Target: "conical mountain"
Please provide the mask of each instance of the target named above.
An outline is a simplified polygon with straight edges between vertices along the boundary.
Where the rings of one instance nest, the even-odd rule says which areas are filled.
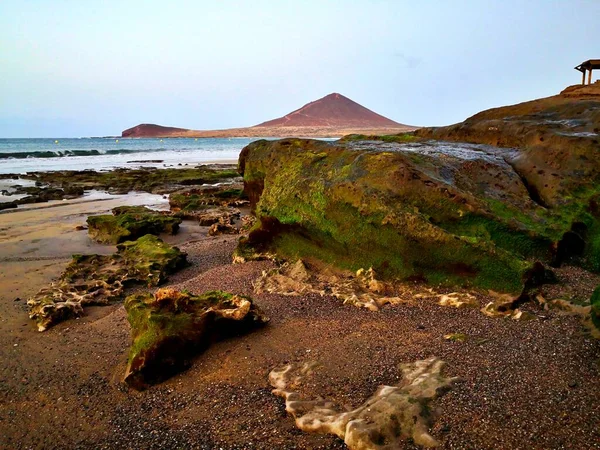
[[[280,118],[264,122],[255,127],[351,127],[374,128],[391,128],[398,127],[403,125],[376,113],[346,97],[338,93],[332,93],[318,100],[311,102],[296,110]]]

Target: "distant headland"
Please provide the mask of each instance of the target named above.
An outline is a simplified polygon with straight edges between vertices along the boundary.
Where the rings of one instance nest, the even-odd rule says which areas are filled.
[[[123,131],[121,136],[134,138],[183,137],[260,137],[264,136],[281,137],[295,136],[310,137],[339,137],[349,134],[367,134],[378,135],[398,133],[412,130],[416,128],[396,122],[372,111],[365,107],[338,93],[332,93],[318,100],[311,102],[296,110],[279,118],[263,122],[255,126],[242,128],[235,128],[219,130],[196,130],[164,126],[153,124],[141,124]]]

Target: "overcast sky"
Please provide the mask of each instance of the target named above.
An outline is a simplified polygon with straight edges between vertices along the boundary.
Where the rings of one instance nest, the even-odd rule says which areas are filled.
[[[141,122],[198,129],[210,129],[249,126],[280,116],[332,92],[338,92],[391,119],[411,125],[443,125],[458,122],[483,109],[556,94],[566,86],[580,82],[582,76],[572,68],[584,60],[600,57],[600,0],[437,1],[363,0],[250,0],[170,1],[0,0],[0,137],[68,137],[114,135]]]

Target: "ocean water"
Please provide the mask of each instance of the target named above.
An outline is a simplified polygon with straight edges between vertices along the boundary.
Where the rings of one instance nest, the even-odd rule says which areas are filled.
[[[79,170],[91,169],[98,170],[107,170],[122,167],[137,167],[144,166],[167,167],[182,164],[192,164],[212,162],[236,162],[242,148],[258,138],[177,138],[162,139],[158,138],[144,139],[110,138],[44,139],[0,139],[0,174],[13,173],[19,174],[36,171]],[[139,162],[150,160],[161,162]]]

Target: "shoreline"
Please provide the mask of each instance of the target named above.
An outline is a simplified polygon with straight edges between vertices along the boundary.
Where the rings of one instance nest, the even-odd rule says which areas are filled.
[[[447,363],[446,373],[461,380],[435,403],[441,413],[430,431],[443,448],[493,448],[499,441],[506,450],[529,446],[558,447],[568,434],[571,444],[582,447],[593,434],[594,420],[590,420],[591,400],[600,395],[592,360],[600,354],[599,342],[583,334],[579,318],[548,310],[546,319],[523,322],[487,318],[476,309],[440,307],[436,301],[422,299],[375,312],[344,305],[335,299],[311,294],[288,296],[254,293],[251,282],[274,265],[268,261],[231,265],[231,258],[238,236],[205,236],[207,228],[185,221],[179,235],[165,237],[188,253],[192,266],[171,276],[166,286],[198,293],[217,289],[252,296],[272,322],[262,330],[215,343],[195,359],[191,368],[141,393],[123,388],[122,381],[130,340],[130,330],[122,303],[87,308],[82,318],[63,322],[40,334],[24,309],[25,300],[56,277],[70,260],[70,253],[111,253],[114,247],[90,242],[86,231],[74,231],[88,214],[105,212],[115,205],[128,203],[128,195],[112,201],[68,202],[39,210],[23,210],[0,216],[2,270],[0,276],[0,356],[5,363],[0,367],[1,399],[0,446],[8,448],[46,447],[51,446],[86,448],[176,447],[280,449],[303,448],[344,449],[342,441],[332,436],[297,431],[292,418],[285,413],[283,401],[272,394],[267,379],[268,370],[287,362],[318,361],[322,363],[313,380],[302,388],[306,396],[322,395],[355,408],[382,384],[395,385],[399,380],[397,364],[436,355]],[[451,342],[442,337],[449,333],[467,333],[466,342]],[[574,435],[569,431],[562,412],[569,410],[568,421],[581,431]],[[483,306],[487,297],[475,294]],[[408,442],[400,448],[416,449]]]

